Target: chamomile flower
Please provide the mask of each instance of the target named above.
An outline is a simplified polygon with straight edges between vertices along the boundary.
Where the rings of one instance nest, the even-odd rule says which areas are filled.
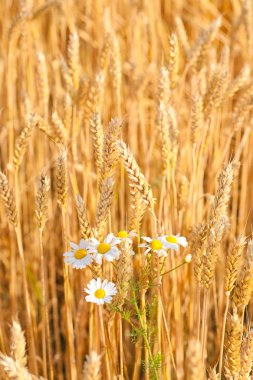
[[[95,303],[99,305],[103,305],[105,303],[110,303],[113,297],[117,292],[116,288],[114,283],[109,281],[105,279],[103,282],[99,277],[97,280],[93,279],[88,283],[87,288],[84,289],[87,294],[88,294],[85,298],[87,302],[90,302]]]
[[[64,258],[64,262],[69,265],[76,269],[82,269],[84,268],[91,263],[93,259],[89,252],[88,251],[89,242],[83,239],[82,239],[79,244],[80,245],[70,242],[71,251],[67,252],[62,255],[66,258]]]
[[[117,238],[122,239],[126,239],[130,241],[131,243],[132,241],[131,239],[135,237],[136,235],[137,237],[137,234],[135,230],[130,231],[128,232],[124,230],[122,230],[117,233]]]
[[[186,247],[188,246],[188,243],[185,237],[181,236],[179,234],[177,235],[166,235],[162,237],[162,241],[165,248],[168,249],[172,249],[178,252],[179,246]]]
[[[144,253],[146,255],[150,253],[150,252],[154,252],[159,256],[157,257],[165,256],[166,258],[167,254],[167,253],[163,245],[162,238],[160,237],[154,238],[156,239],[152,239],[149,237],[140,237],[146,242],[141,244],[138,246],[146,248],[146,249]]]
[[[88,248],[90,254],[91,253],[96,263],[100,265],[102,264],[102,260],[103,258],[108,261],[110,262],[114,260],[114,259],[118,259],[120,252],[117,246],[117,244],[119,244],[121,240],[117,238],[112,234],[114,233],[109,233],[102,243],[97,240],[98,239],[92,238],[90,240]]]
[[[125,241],[131,245],[132,245],[133,241],[132,240],[137,234],[135,230],[130,231],[128,232],[124,230],[122,230],[117,233],[117,239],[118,237],[121,241]],[[132,250],[130,250],[130,254],[133,255],[136,253]]]

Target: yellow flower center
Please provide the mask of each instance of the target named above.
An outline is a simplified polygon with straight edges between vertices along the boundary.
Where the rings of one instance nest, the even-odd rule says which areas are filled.
[[[174,236],[167,236],[166,239],[169,243],[177,243],[177,238]]]
[[[128,231],[121,230],[123,231],[119,231],[117,235],[119,238],[127,238],[129,236],[127,232]]]
[[[78,260],[82,259],[87,255],[87,251],[83,249],[77,249],[74,254],[74,257]]]
[[[158,240],[154,239],[156,240],[153,240],[150,244],[150,246],[152,250],[158,250],[162,248],[162,243]]]
[[[104,243],[100,243],[97,248],[97,250],[100,254],[104,254],[108,252],[111,248],[110,244]]]
[[[97,289],[94,294],[96,298],[100,299],[104,298],[104,297],[106,294],[104,290],[102,289]]]

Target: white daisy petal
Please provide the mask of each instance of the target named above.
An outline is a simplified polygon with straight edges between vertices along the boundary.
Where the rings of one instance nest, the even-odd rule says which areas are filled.
[[[140,238],[150,243],[151,241],[152,243],[152,239],[149,237],[142,237]]]
[[[179,244],[184,247],[187,247],[188,245],[188,243],[185,237],[180,237],[177,239]]]
[[[73,257],[74,255],[75,254],[71,251],[69,252],[65,252],[63,255],[63,256],[68,257]]]
[[[69,265],[73,264],[75,260],[75,259],[71,257],[66,257],[68,258],[64,258],[64,262]]]
[[[71,242],[70,241],[70,246],[73,250],[77,250],[79,247],[80,246],[75,243]]]
[[[151,249],[149,248],[145,250],[144,255],[150,254],[149,253]]]
[[[137,236],[137,234],[135,230],[133,230],[129,232],[129,237],[132,238]]]
[[[114,234],[113,233],[109,233],[105,239],[104,240],[105,243],[110,243],[114,237]]]
[[[89,245],[89,242],[87,240],[81,239],[80,244],[79,243],[80,248],[87,249]]]

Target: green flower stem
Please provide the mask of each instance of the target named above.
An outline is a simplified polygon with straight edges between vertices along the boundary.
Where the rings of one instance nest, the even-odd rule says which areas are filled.
[[[161,276],[165,276],[163,275],[170,273],[184,265],[187,264],[185,261],[184,262],[173,268],[168,271],[161,274]]]

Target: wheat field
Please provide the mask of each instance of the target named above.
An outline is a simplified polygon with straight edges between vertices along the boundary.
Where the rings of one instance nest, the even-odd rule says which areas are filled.
[[[0,378],[22,380],[48,379],[91,380],[157,380],[248,380],[253,379],[253,327],[252,323],[253,261],[252,216],[253,184],[253,0],[36,0],[1,0],[0,5],[0,322]]]

